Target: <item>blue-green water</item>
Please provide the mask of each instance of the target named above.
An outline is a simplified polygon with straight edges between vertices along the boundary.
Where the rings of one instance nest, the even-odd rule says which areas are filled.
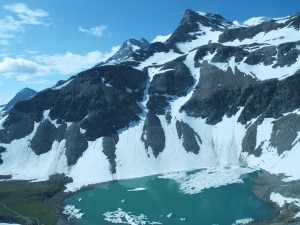
[[[255,197],[251,191],[253,185],[258,173],[247,174],[242,176],[244,183],[237,183],[215,188],[208,189],[198,194],[191,195],[180,193],[178,184],[175,181],[167,179],[161,179],[156,176],[151,176],[142,178],[125,180],[104,184],[100,187],[93,189],[78,192],[66,199],[66,204],[73,205],[81,210],[84,214],[82,218],[75,221],[82,225],[102,225],[121,224],[144,225],[153,224],[176,225],[184,224],[193,225],[210,225],[214,224],[223,225],[233,225],[237,219],[253,218],[255,220],[260,220],[273,217],[275,213],[274,209],[267,204]],[[147,189],[140,191],[127,191],[142,187]]]

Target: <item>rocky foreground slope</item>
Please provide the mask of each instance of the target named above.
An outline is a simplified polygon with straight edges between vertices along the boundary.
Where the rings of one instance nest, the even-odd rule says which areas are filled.
[[[34,179],[43,180],[56,173],[63,173],[72,178],[73,182],[67,185],[69,190],[75,190],[85,185],[116,179],[143,176],[151,174],[212,166],[247,165],[264,169],[276,174],[283,173],[291,180],[300,178],[298,163],[300,150],[300,15],[270,20],[259,23],[243,25],[231,22],[219,15],[188,10],[172,35],[163,42],[150,43],[145,40],[128,40],[114,57],[69,79],[39,93],[29,100],[18,103],[0,122],[0,175],[12,175],[13,179]]]

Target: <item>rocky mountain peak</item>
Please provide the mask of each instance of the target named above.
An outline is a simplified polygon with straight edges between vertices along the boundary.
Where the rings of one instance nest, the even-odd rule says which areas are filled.
[[[107,60],[107,62],[110,62],[116,60],[116,61],[128,58],[132,53],[138,50],[147,50],[150,45],[150,44],[145,38],[141,38],[141,40],[133,39],[129,39],[124,42],[121,47],[112,57]]]
[[[227,27],[232,25],[232,22],[231,22],[227,20],[223,17],[221,15],[210,13],[197,12],[189,9],[187,9],[182,20],[181,21],[175,31],[166,42],[173,44],[181,42],[190,41],[198,38],[193,35],[194,34],[201,31],[203,27],[207,27],[212,30],[218,31],[222,31],[227,28]]]

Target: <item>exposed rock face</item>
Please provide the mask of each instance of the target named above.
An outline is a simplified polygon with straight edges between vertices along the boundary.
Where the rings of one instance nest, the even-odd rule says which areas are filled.
[[[153,79],[150,86],[149,92],[150,94],[167,95],[182,96],[186,95],[188,88],[189,88],[194,84],[194,80],[189,70],[185,64],[181,62],[172,62],[164,66],[162,70],[167,72],[162,72],[156,75]]]
[[[270,20],[272,21],[267,21],[260,24],[256,26],[248,28],[243,27],[235,29],[225,30],[219,37],[219,41],[220,43],[229,42],[233,41],[237,39],[241,41],[245,39],[250,39],[257,35],[257,34],[262,32],[264,33],[284,27],[284,26],[285,25],[276,23],[274,20]]]
[[[264,117],[277,118],[283,115],[283,113],[291,112],[300,108],[300,99],[299,94],[300,92],[300,88],[298,84],[300,77],[300,70],[294,76],[286,78],[286,79],[281,81],[275,80],[269,80],[265,82],[258,86],[252,93],[249,99],[245,105],[243,110],[239,118],[239,122],[245,123],[250,120],[262,114]]]
[[[109,66],[95,68],[81,73],[76,77],[71,78],[68,85],[64,88],[59,89],[55,88],[46,90],[40,93],[33,99],[26,102],[20,102],[12,111],[3,126],[7,129],[7,134],[2,131],[1,140],[6,141],[10,141],[24,137],[33,131],[34,122],[41,122],[43,111],[50,109],[49,115],[52,120],[61,119],[66,122],[74,122],[78,123],[80,127],[86,130],[85,137],[89,140],[94,140],[99,137],[116,133],[116,130],[126,126],[129,122],[139,120],[137,115],[141,110],[136,103],[142,100],[147,77],[143,72],[124,66],[119,66],[115,67]],[[123,116],[119,117],[120,112]]]
[[[247,130],[247,131],[243,139],[242,146],[243,151],[247,152],[257,157],[261,156],[262,152],[262,149],[260,144],[256,149],[257,141],[257,127],[262,123],[262,119],[260,116]],[[262,142],[261,144],[263,144]]]
[[[298,132],[300,132],[300,125],[299,121],[300,121],[299,115],[295,114],[291,114],[282,117],[272,123],[274,124],[273,128],[270,141],[271,146],[275,147],[277,150],[279,155],[293,148],[300,140],[297,140]]]
[[[230,67],[226,72],[214,66],[204,63],[203,67],[200,71],[201,75],[200,79],[190,100],[185,103],[182,107],[181,110],[187,113],[189,116],[206,118],[206,122],[213,125],[216,124],[222,120],[222,118],[225,114],[229,116],[235,114],[240,106],[242,106],[246,99],[245,99],[248,95],[247,89],[252,87],[250,85],[256,85],[257,81],[250,76],[246,76],[237,70],[235,75]]]
[[[300,54],[300,49],[296,47],[300,45],[300,41],[296,41],[298,42],[292,42],[280,44],[277,49],[278,53],[278,61],[274,66],[273,64],[273,68],[288,66],[290,66],[295,63],[296,63],[298,58]]]
[[[9,115],[7,119],[3,125],[5,129],[0,130],[0,141],[3,143],[9,143],[14,140],[22,138],[28,135],[33,131],[34,127],[34,115],[30,114],[26,114],[26,112],[21,112],[17,110],[14,110],[9,113]]]
[[[152,112],[158,115],[164,115],[166,112],[166,108],[170,106],[169,105],[168,98],[164,96],[158,95],[150,95],[149,99],[147,103],[147,108]]]
[[[276,47],[274,46],[267,46],[269,47],[264,47],[254,51],[250,53],[245,62],[246,63],[250,65],[256,65],[262,63],[266,66],[272,65],[273,63],[276,59],[274,56],[276,56],[277,52]]]

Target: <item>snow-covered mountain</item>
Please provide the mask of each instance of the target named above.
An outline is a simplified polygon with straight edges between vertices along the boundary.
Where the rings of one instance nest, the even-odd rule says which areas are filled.
[[[150,43],[142,39],[143,47],[128,40],[111,60],[84,71],[55,87],[42,91],[29,101],[21,102],[14,107],[7,116],[0,121],[0,146],[2,162],[0,169],[0,175],[12,174],[13,179],[47,179],[50,174],[63,173],[73,178],[73,182],[67,185],[70,191],[86,185],[116,179],[144,176],[151,174],[214,166],[239,165],[244,164],[265,169],[273,173],[284,173],[292,179],[300,179],[300,171],[297,167],[300,151],[300,15],[245,25],[233,23],[218,15],[187,10],[177,28],[166,41]],[[129,51],[122,50],[128,47]]]
[[[0,115],[3,115],[11,110],[18,102],[31,99],[33,97],[37,94],[37,92],[29,88],[25,88],[20,91],[5,105],[0,106]]]

